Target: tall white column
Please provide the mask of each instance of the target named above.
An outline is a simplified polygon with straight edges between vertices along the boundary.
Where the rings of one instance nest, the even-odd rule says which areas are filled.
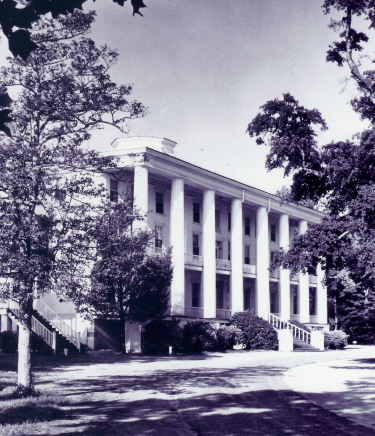
[[[243,240],[242,217],[242,200],[236,198],[232,200],[231,207],[231,274],[230,278],[231,294],[231,309],[232,313],[239,312],[244,310],[243,281]]]
[[[216,241],[215,226],[215,190],[205,190],[203,194],[203,226],[202,230],[203,272],[203,288],[204,318],[216,318],[216,269],[215,246]]]
[[[261,205],[257,210],[256,235],[257,261],[256,259],[256,275],[257,273],[256,283],[257,315],[267,320],[270,312],[270,303],[269,280],[269,241],[268,218],[267,208]]]
[[[139,211],[141,215],[146,215],[148,211],[148,172],[147,168],[143,166],[138,165],[134,167],[134,207]],[[134,222],[134,228],[141,230],[148,230],[147,217],[142,221],[138,221]]]
[[[309,305],[309,279],[308,274],[299,273],[299,291],[300,313],[300,323],[306,323],[310,322]],[[304,234],[307,230],[307,221],[302,219],[299,223],[299,234]]]
[[[171,315],[183,315],[185,306],[185,279],[184,274],[185,270],[184,259],[184,241],[185,237],[184,230],[184,181],[181,179],[173,179],[171,189],[171,202],[170,225],[170,243],[172,247],[172,256],[173,276],[171,284]]]
[[[285,269],[281,267],[279,269],[279,281],[280,303],[280,315],[282,320],[286,321],[290,319],[290,273],[289,269]],[[286,214],[282,214],[279,219],[279,243],[281,249],[288,250],[289,248],[289,216]]]
[[[317,322],[320,324],[327,324],[328,320],[327,313],[327,289],[323,283],[324,277],[324,272],[322,269],[320,264],[318,264],[317,269]]]

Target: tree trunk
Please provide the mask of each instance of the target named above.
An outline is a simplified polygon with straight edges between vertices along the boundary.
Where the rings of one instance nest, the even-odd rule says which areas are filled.
[[[18,385],[25,389],[32,389],[31,360],[31,329],[32,307],[32,299],[30,296],[24,304],[20,304],[19,323],[18,350]]]

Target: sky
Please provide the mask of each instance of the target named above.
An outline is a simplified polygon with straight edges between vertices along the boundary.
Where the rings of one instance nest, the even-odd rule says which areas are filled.
[[[282,93],[289,92],[305,107],[320,109],[330,129],[318,138],[321,144],[348,138],[362,128],[358,117],[351,109],[349,102],[355,90],[344,81],[349,71],[325,62],[325,52],[336,35],[328,28],[329,18],[322,13],[320,0],[144,0],[148,7],[142,10],[143,16],[132,16],[130,0],[122,8],[110,0],[102,0],[94,2],[85,2],[85,10],[95,9],[98,15],[90,36],[99,44],[107,44],[119,51],[119,61],[113,69],[113,78],[119,83],[130,83],[134,85],[133,97],[149,107],[149,116],[129,122],[129,136],[145,136],[164,137],[177,142],[174,155],[184,160],[272,193],[287,183],[280,171],[267,172],[264,166],[267,149],[258,145],[245,133],[248,124],[267,100],[282,97]],[[108,150],[113,140],[119,136],[118,130],[106,130],[93,136],[91,142],[96,148]]]

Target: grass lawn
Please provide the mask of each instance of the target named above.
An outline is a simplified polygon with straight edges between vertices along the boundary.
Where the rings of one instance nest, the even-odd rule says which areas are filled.
[[[63,412],[60,407],[64,402],[64,398],[56,395],[41,395],[37,397],[19,398],[14,398],[14,392],[16,388],[17,378],[17,373],[13,370],[0,370],[0,436],[48,434],[48,427],[51,420],[62,418]],[[0,355],[0,360],[4,356],[6,360],[8,356]]]

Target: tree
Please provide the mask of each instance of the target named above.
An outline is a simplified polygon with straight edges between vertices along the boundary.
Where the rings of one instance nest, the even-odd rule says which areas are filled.
[[[133,209],[132,205],[125,197],[122,202],[108,205],[103,214],[99,217],[94,231],[97,243],[96,251],[97,259],[92,270],[91,279],[91,288],[88,293],[80,294],[74,291],[71,296],[77,303],[78,308],[81,312],[95,316],[116,318],[120,320],[120,350],[125,353],[125,323],[131,321],[144,322],[151,319],[159,319],[163,318],[168,307],[169,295],[169,288],[172,278],[172,270],[170,253],[150,256],[146,253],[151,241],[152,233],[145,231],[133,229],[134,223],[142,219]]]
[[[37,21],[45,15],[51,13],[52,17],[56,19],[62,15],[67,15],[77,10],[82,10],[82,6],[87,0],[28,0],[26,3],[12,0],[2,0],[0,3],[0,25],[3,32],[9,42],[9,49],[14,56],[18,56],[25,61],[26,61],[31,52],[37,48],[38,42],[32,38],[30,30]],[[9,134],[9,130],[6,124],[12,121],[10,107],[11,99],[5,90],[0,96],[0,131]],[[146,7],[143,0],[131,0],[133,11],[133,15],[138,14],[142,16],[140,9]],[[112,0],[122,7],[127,0]]]
[[[0,290],[1,298],[11,298],[19,303],[19,343],[18,384],[26,389],[31,389],[30,342],[31,320],[33,301],[47,291],[58,291],[66,282],[79,288],[87,285],[87,272],[94,258],[95,243],[92,230],[96,224],[96,215],[101,210],[105,189],[95,182],[96,174],[116,165],[112,159],[100,157],[97,152],[87,151],[85,144],[95,130],[106,124],[123,130],[126,119],[143,116],[145,109],[141,103],[128,100],[133,87],[125,85],[119,86],[110,79],[109,70],[116,61],[117,53],[105,46],[98,49],[92,40],[84,36],[94,19],[94,14],[76,13],[56,20],[44,19],[36,28],[32,38],[38,45],[26,61],[16,58],[9,59],[9,66],[1,68],[0,79],[5,86],[13,88],[17,96],[12,104],[13,120],[10,126],[12,137],[0,133],[0,274],[3,279]]]
[[[319,147],[316,138],[318,129],[326,129],[326,124],[319,111],[303,108],[290,94],[284,94],[283,100],[276,99],[263,105],[260,113],[249,123],[247,131],[251,137],[256,137],[258,144],[266,144],[270,149],[267,159],[267,168],[284,168],[285,175],[292,174],[293,178],[291,188],[285,197],[290,201],[311,205],[324,211],[326,215],[320,224],[311,226],[305,235],[297,236],[288,252],[281,251],[277,257],[274,266],[281,265],[295,272],[299,270],[306,271],[320,262],[325,270],[326,280],[341,323],[352,316],[355,310],[363,314],[371,312],[375,293],[375,271],[374,267],[375,249],[375,150],[374,146],[375,132],[375,70],[369,69],[375,60],[363,55],[364,46],[369,40],[368,35],[353,28],[353,20],[368,20],[370,30],[375,27],[375,2],[371,0],[324,0],[323,13],[335,12],[335,17],[329,26],[339,33],[340,40],[331,44],[327,53],[327,61],[334,62],[340,67],[345,65],[349,68],[350,79],[356,82],[358,93],[351,103],[354,110],[369,122],[369,128],[358,134],[351,140],[336,142]]]

